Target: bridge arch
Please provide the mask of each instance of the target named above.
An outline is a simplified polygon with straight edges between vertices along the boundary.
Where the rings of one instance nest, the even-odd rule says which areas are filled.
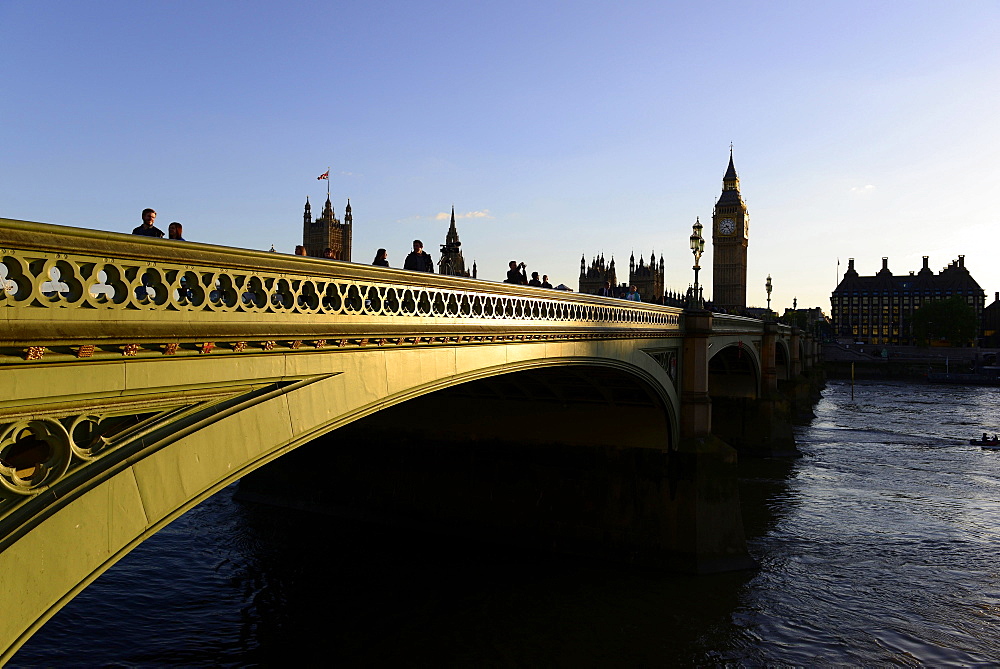
[[[644,413],[659,412],[664,439],[651,441],[634,434],[629,444],[663,452],[678,439],[678,394],[662,360],[644,350],[663,351],[662,339],[645,342],[632,340],[504,343],[472,349],[448,346],[421,349],[377,348],[347,352],[309,351],[291,355],[188,360],[169,363],[184,368],[184,387],[166,385],[176,380],[158,360],[136,360],[103,366],[94,379],[94,367],[70,366],[63,370],[62,387],[100,385],[108,377],[127,378],[132,385],[119,391],[137,404],[160,408],[131,443],[51,486],[46,493],[18,500],[20,506],[4,518],[8,531],[0,537],[0,577],[10,605],[0,621],[0,640],[15,640],[0,659],[6,661],[27,638],[81,590],[148,537],[225,486],[326,433],[395,406],[443,390],[495,386],[504,382],[548,385],[558,391],[554,400],[572,405],[571,381],[598,377],[587,391],[600,390],[602,406],[614,408],[616,421],[628,413],[630,396]],[[24,369],[25,387],[40,387],[47,369]],[[216,402],[183,399],[210,387],[226,399]],[[315,472],[304,471],[302,484],[308,485]],[[36,569],[41,555],[47,569]]]
[[[720,342],[710,351],[709,366],[709,393],[713,398],[734,397],[757,398],[760,394],[762,370],[760,355],[752,341],[748,339],[734,337]]]
[[[791,357],[787,342],[783,339],[777,339],[775,343],[775,365],[776,379],[779,381],[786,381],[791,379]]]

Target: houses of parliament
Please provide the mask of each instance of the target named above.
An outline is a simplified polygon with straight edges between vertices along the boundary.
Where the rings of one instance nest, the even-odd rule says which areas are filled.
[[[313,220],[310,203],[307,195],[303,216],[303,239],[302,246],[306,249],[306,256],[317,257],[323,257],[327,248],[332,250],[334,259],[351,262],[351,255],[353,224],[353,214],[349,198],[346,205],[343,222],[336,217],[329,195],[321,215]]]
[[[713,270],[712,307],[717,310],[736,314],[746,308],[747,278],[747,257],[749,230],[749,214],[739,188],[739,179],[735,168],[731,150],[728,167],[723,177],[723,189],[715,205],[712,218]],[[654,252],[647,263],[641,255],[637,264],[634,255],[630,258],[628,283],[619,284],[614,258],[606,263],[603,254],[594,258],[588,267],[585,258],[581,258],[579,289],[581,293],[597,293],[606,283],[620,290],[635,286],[643,301],[678,305],[683,299],[683,292],[665,292],[664,281],[665,264],[662,253],[658,261]]]
[[[712,308],[736,314],[746,308],[747,278],[747,255],[749,231],[749,214],[741,193],[731,150],[727,169],[723,177],[723,188],[714,208],[712,219],[713,271]],[[648,258],[631,256],[629,266],[628,283],[619,284],[614,258],[606,262],[603,254],[595,256],[588,267],[585,257],[581,257],[578,292],[596,294],[608,283],[614,290],[636,286],[642,301],[680,305],[684,298],[683,292],[664,291],[665,260],[661,252],[659,259],[653,251]],[[337,218],[328,194],[322,213],[314,220],[308,196],[303,211],[303,245],[308,256],[323,257],[328,248],[335,260],[352,261],[353,214],[349,198],[345,207],[343,221]],[[452,206],[450,225],[437,264],[439,274],[477,278],[477,269],[474,262],[470,271],[466,267],[455,222],[455,212]]]

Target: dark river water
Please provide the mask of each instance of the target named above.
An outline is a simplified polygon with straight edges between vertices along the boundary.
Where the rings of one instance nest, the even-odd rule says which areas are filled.
[[[750,550],[761,566],[756,571],[693,577],[427,537],[234,502],[231,487],[186,514],[132,552],[47,623],[16,655],[10,666],[233,666],[320,663],[347,666],[542,666],[801,665],[997,666],[1000,662],[1000,453],[968,444],[969,437],[1000,431],[1000,389],[859,382],[852,402],[848,382],[830,382],[810,424],[796,429],[802,458],[741,462],[743,511]]]

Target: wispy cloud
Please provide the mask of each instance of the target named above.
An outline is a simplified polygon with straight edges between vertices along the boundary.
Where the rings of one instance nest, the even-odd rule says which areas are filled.
[[[482,219],[480,218],[490,219],[495,218],[490,214],[489,210],[482,210],[480,211],[473,211],[462,213],[456,211],[455,216],[456,220],[465,219]],[[442,212],[435,215],[435,220],[450,220],[451,212]]]
[[[868,193],[873,192],[876,188],[873,184],[868,184],[863,186],[855,186],[850,189],[851,192],[860,193]]]

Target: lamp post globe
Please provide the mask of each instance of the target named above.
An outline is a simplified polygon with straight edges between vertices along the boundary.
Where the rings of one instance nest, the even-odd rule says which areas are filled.
[[[690,248],[694,257],[694,283],[691,290],[690,306],[693,308],[701,308],[701,289],[698,280],[698,275],[700,268],[700,258],[704,251],[705,245],[705,241],[701,234],[704,226],[700,222],[700,218],[696,217],[696,221],[692,228],[692,233],[689,239]]]
[[[770,315],[770,307],[772,288],[772,280],[770,275],[768,275],[766,280],[765,287],[767,295],[767,307],[768,315]]]

